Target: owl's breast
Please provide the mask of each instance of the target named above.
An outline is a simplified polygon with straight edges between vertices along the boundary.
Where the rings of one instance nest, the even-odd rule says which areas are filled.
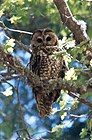
[[[33,55],[32,62],[33,60],[32,67],[32,71],[40,77],[41,79],[41,80],[45,81],[43,80],[48,80],[53,79],[58,77],[60,72],[61,66],[62,65],[60,61],[55,59],[53,59],[55,58],[51,56],[53,55],[48,55],[48,53],[45,53],[45,52],[41,50],[42,51],[37,52],[37,54],[35,55]]]

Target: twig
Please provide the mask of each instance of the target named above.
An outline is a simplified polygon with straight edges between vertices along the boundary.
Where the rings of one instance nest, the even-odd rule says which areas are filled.
[[[17,79],[22,75],[14,75],[16,76],[11,75],[9,76],[3,76],[5,77],[1,76],[3,77],[0,76],[0,83],[3,83],[7,81],[8,80]]]
[[[70,116],[76,118],[80,118],[84,117],[87,118],[87,114],[78,115],[72,114],[70,114]]]
[[[32,32],[24,31],[19,30],[11,29],[6,26],[5,25],[1,20],[0,22],[0,27],[2,27],[5,31],[9,30],[7,31],[16,32],[22,34],[26,34],[30,35],[34,34]]]
[[[92,103],[88,101],[87,100],[80,97],[76,94],[72,92],[69,92],[71,93],[67,93],[74,98],[77,98],[80,102],[85,104],[89,106],[91,109],[92,107]]]

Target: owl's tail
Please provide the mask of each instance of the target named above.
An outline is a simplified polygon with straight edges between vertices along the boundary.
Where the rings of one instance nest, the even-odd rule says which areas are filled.
[[[42,93],[38,93],[40,92],[36,93],[35,92],[36,103],[37,101],[37,106],[39,113],[41,117],[45,117],[50,114],[51,110],[52,101],[50,100],[48,95],[45,94],[45,95]]]
[[[37,104],[37,106],[39,113],[41,117],[45,117],[49,115],[51,113],[53,101],[54,103],[60,95],[60,89],[56,89],[54,90],[50,93],[49,94],[47,93],[40,92],[38,91],[37,93],[37,90],[33,90],[33,92],[34,92]]]

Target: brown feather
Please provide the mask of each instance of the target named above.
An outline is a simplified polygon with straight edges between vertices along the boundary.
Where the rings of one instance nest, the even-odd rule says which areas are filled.
[[[30,64],[30,66],[33,72],[38,75],[43,82],[45,87],[46,85],[46,84],[49,80],[56,79],[60,77],[64,78],[65,69],[66,65],[65,64],[65,60],[64,62],[63,58],[59,59],[57,59],[52,55],[56,52],[58,52],[61,50],[58,47],[58,39],[55,33],[51,32],[53,31],[49,29],[42,29],[37,31],[36,31],[33,35],[31,43],[32,47],[32,56]],[[50,114],[53,102],[55,102],[58,98],[60,96],[60,92],[61,88],[60,90],[57,84],[56,90],[55,88],[51,93],[45,93],[42,88],[43,87],[39,87],[33,88],[33,90],[37,104],[38,109],[41,116],[44,117]]]

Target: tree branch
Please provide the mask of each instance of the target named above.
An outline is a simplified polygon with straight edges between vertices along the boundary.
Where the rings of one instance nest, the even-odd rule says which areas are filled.
[[[6,31],[16,32],[22,34],[32,35],[33,33],[32,32],[24,31],[19,30],[11,29],[5,26],[5,25],[1,20],[0,23],[0,27],[1,27]]]
[[[17,32],[21,34],[27,34],[32,35],[33,33],[32,32],[28,32],[24,31],[11,29],[5,26],[5,25],[1,20],[0,22],[0,27],[2,27],[5,32],[9,31],[13,32]],[[17,46],[21,49],[22,49],[31,54],[32,52],[30,46],[26,45],[24,45],[21,41],[15,40],[15,43],[19,45]],[[10,39],[9,35],[8,37],[7,35],[8,39]]]
[[[32,54],[32,51],[29,45],[29,48],[28,45],[24,45],[21,41],[15,40],[15,43],[17,43],[19,48],[24,50],[29,53]]]
[[[79,101],[87,105],[92,108],[92,103],[88,101],[85,99],[83,99],[78,96],[77,97],[78,93],[81,94],[85,93],[87,90],[87,89],[76,87],[76,86],[71,84],[68,82],[61,79],[61,78],[50,81],[49,82],[44,84],[40,79],[40,77],[36,75],[30,70],[29,69],[24,67],[20,60],[16,58],[9,54],[5,53],[1,45],[0,47],[0,63],[2,63],[14,70],[17,71],[15,72],[22,75],[20,76],[26,77],[28,79],[29,83],[30,86],[31,84],[31,87],[40,87],[43,91],[44,93],[48,93],[49,91],[49,93],[55,89],[57,85],[58,84],[61,90],[62,89],[66,90],[70,93],[67,93],[74,98],[76,97]],[[73,94],[70,94],[71,93]]]
[[[18,58],[12,56],[12,55],[5,53],[1,45],[0,46],[0,61],[1,65],[2,63],[14,70],[19,74],[21,74],[21,76],[24,76],[25,78],[25,76],[29,79],[31,87],[32,86],[33,87],[38,86],[42,84],[39,77],[32,72],[32,71],[27,69],[27,67],[26,69]]]
[[[76,42],[76,44],[78,44],[83,41],[88,40],[89,40],[89,38],[86,32],[86,25],[84,21],[77,21],[73,16],[69,8],[66,0],[53,0],[59,12],[61,19],[61,20],[63,23],[64,24],[70,29],[73,34],[74,38]]]
[[[91,109],[92,107],[92,103],[87,100],[80,97],[76,94],[72,92],[68,93],[68,94],[73,97],[78,99],[78,101],[81,101],[79,102],[86,104],[84,105],[88,105]]]
[[[17,79],[21,77],[21,75],[8,75],[4,76],[0,76],[0,83],[6,82],[8,80]]]

